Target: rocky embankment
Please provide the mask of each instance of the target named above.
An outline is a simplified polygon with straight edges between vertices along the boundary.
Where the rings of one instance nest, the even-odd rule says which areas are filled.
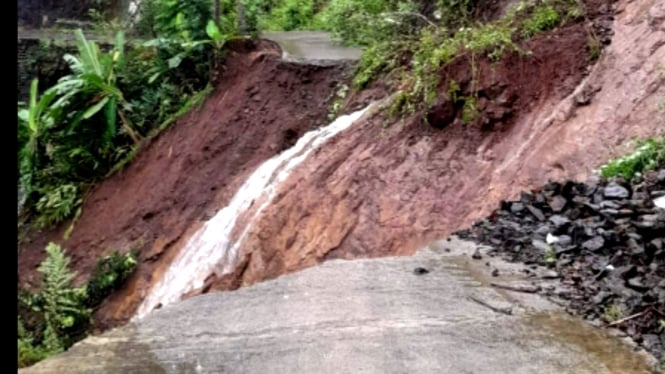
[[[502,202],[499,208],[488,218],[478,222],[470,229],[458,233],[460,237],[469,238],[494,247],[493,253],[509,260],[547,266],[555,270],[551,276],[561,278],[561,288],[543,288],[541,292],[564,299],[570,311],[595,321],[598,325],[618,328],[660,359],[665,358],[665,166],[656,171],[646,173],[644,177],[632,183],[619,179],[606,180],[596,179],[583,184],[572,181],[548,183],[538,190],[522,193],[519,200]]]

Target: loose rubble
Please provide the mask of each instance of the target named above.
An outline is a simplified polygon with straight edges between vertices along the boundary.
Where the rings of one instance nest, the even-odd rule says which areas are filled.
[[[570,312],[582,315],[600,325],[619,329],[659,359],[665,361],[665,210],[663,206],[665,194],[665,166],[658,170],[645,173],[644,177],[632,183],[616,178],[608,181],[595,177],[586,183],[570,181],[549,183],[538,190],[522,193],[519,201],[505,201],[486,219],[475,223],[471,229],[458,232],[458,236],[491,245],[494,249],[489,254],[533,266],[548,266],[561,278],[561,286],[555,289],[545,288],[541,291],[547,295],[564,299]]]

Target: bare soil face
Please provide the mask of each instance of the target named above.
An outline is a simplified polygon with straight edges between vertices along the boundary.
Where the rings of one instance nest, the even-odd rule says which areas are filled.
[[[50,241],[60,243],[72,259],[72,266],[79,274],[77,281],[82,282],[91,274],[97,260],[115,250],[124,252],[132,248],[140,249],[140,263],[137,273],[128,284],[122,305],[112,308],[111,316],[100,313],[103,324],[116,322],[116,316],[123,321],[129,317],[140,300],[145,287],[163,268],[175,254],[168,250],[192,227],[205,220],[227,203],[248,174],[263,161],[291,146],[304,133],[325,123],[330,101],[337,85],[346,78],[348,66],[341,65],[325,67],[289,64],[280,61],[280,50],[272,42],[263,42],[234,45],[229,53],[217,87],[202,106],[183,117],[143,149],[127,168],[104,181],[94,188],[85,202],[82,214],[69,240],[62,240],[67,224],[48,232],[29,232],[20,247],[18,262],[19,286],[34,287],[40,281],[35,269],[44,257],[44,247]],[[106,304],[114,304],[119,298],[112,298]]]
[[[258,219],[241,247],[235,273],[220,279],[211,277],[201,292],[232,289],[314,265],[326,259],[408,255],[426,243],[463,228],[489,213],[501,200],[515,198],[520,191],[544,183],[549,179],[583,179],[604,161],[622,151],[611,149],[634,137],[654,135],[661,130],[657,102],[663,98],[663,77],[658,74],[657,63],[665,60],[665,33],[659,0],[641,2],[596,0],[586,2],[589,20],[537,36],[524,47],[532,53],[509,55],[497,64],[476,60],[480,116],[470,125],[461,124],[461,109],[443,99],[426,115],[433,126],[422,124],[420,113],[402,122],[375,116],[343,132],[305,160],[281,187],[281,191]],[[97,259],[113,250],[141,249],[139,269],[126,286],[105,302],[96,315],[102,328],[123,323],[131,316],[149,286],[165,270],[185,240],[206,219],[226,204],[242,182],[260,163],[290,145],[307,130],[325,123],[328,105],[337,83],[344,79],[345,67],[317,67],[288,64],[278,61],[279,52],[267,43],[237,47],[230,54],[219,85],[202,108],[189,114],[149,145],[126,170],[101,183],[90,195],[73,235],[68,241],[60,240],[64,227],[50,233],[32,233],[19,254],[19,285],[36,285],[37,279],[35,270],[49,239],[62,243],[80,274],[79,282],[89,275]],[[449,82],[454,79],[466,91],[472,79],[469,59],[461,59],[443,70],[439,96],[445,98]],[[380,81],[371,89],[351,96],[346,104],[350,111],[387,94]],[[601,40],[612,40],[595,65],[588,53],[589,37],[593,29]]]

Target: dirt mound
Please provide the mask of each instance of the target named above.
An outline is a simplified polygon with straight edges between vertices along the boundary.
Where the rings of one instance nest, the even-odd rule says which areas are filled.
[[[347,66],[342,65],[325,67],[288,64],[280,61],[278,47],[269,42],[249,43],[234,44],[228,55],[218,85],[202,107],[183,117],[142,150],[129,167],[101,183],[91,192],[83,207],[83,212],[70,239],[62,240],[65,225],[52,232],[31,232],[20,246],[18,268],[20,285],[35,286],[39,280],[35,268],[43,258],[45,245],[51,240],[63,245],[79,274],[78,281],[84,280],[92,271],[97,259],[117,249],[124,252],[132,248],[141,249],[139,269],[127,288],[128,303],[108,308],[110,316],[99,316],[103,319],[128,318],[141,297],[140,292],[172,257],[169,248],[178,241],[189,228],[208,218],[227,203],[247,175],[260,163],[292,145],[303,133],[324,123],[336,87],[346,76]],[[121,297],[108,301],[112,304]]]
[[[665,167],[656,172],[648,172],[643,179],[631,184],[620,180],[579,183],[572,181],[548,183],[537,191],[523,192],[519,201],[505,201],[488,219],[476,223],[473,228],[457,233],[461,238],[470,238],[497,248],[494,252],[510,260],[557,268],[557,276],[561,276],[563,285],[560,289],[543,292],[566,299],[571,310],[604,325],[617,326],[661,360],[665,360],[665,333],[659,321],[665,321],[665,209],[654,207],[654,201],[665,195]]]

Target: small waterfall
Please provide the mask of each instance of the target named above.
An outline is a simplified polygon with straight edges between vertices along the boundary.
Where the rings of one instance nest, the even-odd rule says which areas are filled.
[[[206,278],[215,272],[218,276],[230,273],[234,269],[238,248],[251,227],[253,222],[268,205],[276,193],[281,183],[289,176],[290,172],[304,160],[310,153],[329,139],[350,126],[368,110],[373,106],[371,105],[359,111],[338,118],[327,126],[308,132],[301,137],[295,145],[260,165],[249,177],[239,189],[226,207],[222,209],[191,237],[166,271],[163,277],[152,287],[135,314],[134,319],[142,318],[160,304],[165,305],[179,300],[182,295],[202,287]],[[231,242],[231,236],[238,217],[256,202],[260,204],[235,242]]]

